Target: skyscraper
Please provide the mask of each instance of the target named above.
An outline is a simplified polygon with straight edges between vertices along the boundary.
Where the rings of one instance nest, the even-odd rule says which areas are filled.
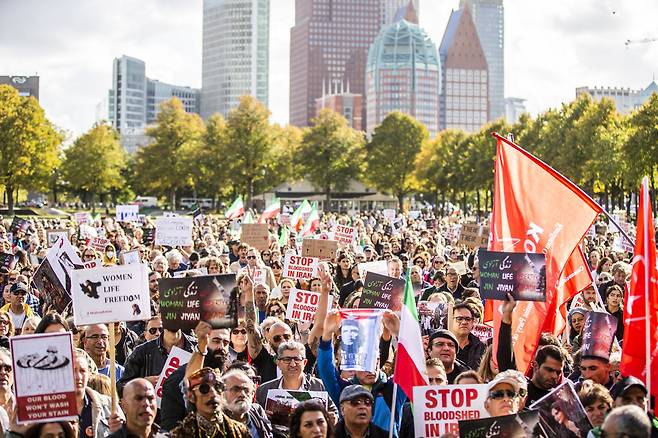
[[[479,130],[488,120],[488,71],[486,58],[483,50],[468,6],[452,12],[439,49],[442,71],[442,92],[440,98],[440,129],[454,128],[472,132]]]
[[[425,31],[417,25],[403,19],[383,29],[371,47],[369,53],[366,71],[367,131],[371,133],[391,111],[400,111],[412,116],[425,125],[432,137],[438,133],[439,99],[441,68],[438,53],[435,45]]]
[[[267,106],[268,102],[269,50],[269,0],[203,0],[202,82],[201,103],[201,116],[205,119],[216,112],[226,116],[230,110],[238,106],[240,96],[251,95]]]
[[[316,111],[316,99],[322,97],[323,84],[348,84],[352,93],[364,95],[365,68],[368,50],[381,29],[383,0],[296,0],[295,9],[295,24],[291,31],[290,70],[290,123],[297,126],[308,126]]]
[[[494,120],[505,116],[504,66],[504,11],[503,0],[460,0],[460,7],[469,6],[488,65],[489,77],[489,119]]]
[[[419,11],[419,0],[383,0],[383,25],[384,27],[392,24],[402,18],[408,11],[415,15],[415,20],[407,18],[407,21],[415,24],[419,23],[418,17],[420,16]]]

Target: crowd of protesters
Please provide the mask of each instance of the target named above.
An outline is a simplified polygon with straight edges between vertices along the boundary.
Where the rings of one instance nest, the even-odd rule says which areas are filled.
[[[2,273],[0,323],[0,424],[6,436],[45,437],[341,437],[377,437],[392,436],[415,437],[412,407],[403,393],[394,398],[392,375],[396,359],[400,320],[396,312],[384,312],[379,342],[374,344],[379,356],[376,371],[340,371],[340,309],[357,307],[364,287],[358,264],[385,259],[389,277],[412,279],[417,301],[451,304],[450,324],[426,331],[423,340],[429,385],[485,383],[488,391],[485,407],[492,417],[520,413],[569,378],[573,381],[592,427],[590,436],[658,437],[658,423],[649,404],[650,399],[641,380],[619,374],[619,344],[623,339],[623,306],[630,275],[630,254],[615,246],[615,234],[602,220],[582,244],[595,281],[570,304],[567,328],[561,336],[542,334],[528,377],[515,370],[510,327],[516,304],[512,298],[503,304],[498,352],[492,353],[492,340],[476,336],[473,329],[483,321],[484,308],[481,296],[477,249],[458,244],[457,225],[469,221],[461,216],[437,217],[429,210],[416,215],[399,213],[392,221],[379,211],[349,215],[324,214],[316,234],[330,231],[336,223],[356,227],[355,244],[340,247],[334,259],[321,261],[317,276],[305,282],[282,276],[285,254],[299,251],[297,233],[292,229],[287,240],[279,219],[269,219],[270,246],[262,252],[240,241],[236,222],[208,215],[195,222],[192,246],[169,248],[143,242],[144,230],[153,227],[152,220],[120,223],[106,216],[89,224],[111,241],[102,252],[90,247],[73,219],[28,219],[28,226],[13,230],[11,217],[0,222],[0,252],[15,254],[15,264]],[[106,324],[76,327],[70,314],[59,314],[46,306],[45,291],[36,288],[32,276],[48,251],[47,230],[64,229],[82,261],[101,260],[105,266],[123,263],[123,253],[137,249],[142,262],[148,264],[152,317],[147,321],[117,323],[112,337]],[[71,332],[76,345],[74,365],[78,416],[75,421],[17,425],[9,338],[21,334]],[[186,275],[199,275],[199,268],[205,268],[208,275],[235,273],[242,307],[237,327],[216,329],[203,320],[191,332],[165,330],[159,311],[159,280],[187,271]],[[583,324],[590,311],[607,312],[617,317],[616,346],[608,358],[581,355]],[[269,389],[327,392],[327,403],[311,400],[297,404],[286,426],[271,423],[273,413],[265,409]],[[320,292],[320,301],[312,325],[285,319],[291,288]],[[166,377],[159,408],[154,387],[174,345],[193,354],[188,363]],[[118,409],[112,409],[109,339],[115,339]],[[567,421],[555,436],[579,436]],[[266,273],[263,282],[255,282],[252,274],[256,268]]]

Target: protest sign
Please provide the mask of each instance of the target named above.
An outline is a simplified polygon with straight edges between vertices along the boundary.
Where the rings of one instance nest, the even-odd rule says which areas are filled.
[[[52,247],[57,241],[60,237],[65,238],[68,240],[69,236],[69,234],[68,230],[64,229],[54,229],[52,230],[47,230],[47,244],[48,248]]]
[[[359,263],[358,266],[359,275],[361,279],[365,279],[366,272],[370,272],[382,275],[388,275],[388,265],[386,260],[378,260],[378,261]]]
[[[208,275],[208,272],[207,267],[200,267],[202,268],[194,269],[189,269],[185,271],[182,271],[174,272],[173,277],[176,278],[185,277],[190,276],[187,274],[192,274],[192,276],[203,276]]]
[[[544,438],[545,436],[539,425],[539,415],[537,411],[523,411],[517,414],[484,418],[471,420],[461,420],[458,422],[459,426],[459,438],[519,438],[523,437],[528,438]],[[568,435],[547,435],[559,438],[565,437]]]
[[[119,222],[127,222],[138,221],[139,209],[139,205],[116,205],[116,220]]]
[[[346,246],[351,246],[356,238],[356,228],[348,226],[342,225],[337,224],[333,230],[333,238],[337,241],[339,245]]]
[[[433,302],[427,301],[419,301],[417,306],[421,333],[424,336],[428,336],[440,329],[447,329],[452,313],[452,306],[446,303]]]
[[[320,400],[326,409],[328,406],[328,394],[324,391],[305,391],[278,389],[268,389],[265,405],[265,410],[272,413],[271,417],[268,415],[272,425],[276,431],[281,432],[285,435],[289,435],[287,433],[290,422],[290,418],[294,410],[299,403],[309,400],[314,399]]]
[[[142,242],[144,245],[148,245],[152,244],[155,240],[156,229],[154,228],[144,228],[143,231]]]
[[[418,210],[411,210],[407,213],[409,213],[409,217],[415,220],[419,218],[420,217],[422,212]]]
[[[33,281],[40,292],[45,304],[52,310],[62,313],[71,301],[71,292],[72,284],[71,275],[74,269],[84,266],[75,250],[68,240],[60,238],[48,251],[45,258],[34,273]]]
[[[493,334],[494,332],[493,327],[489,326],[485,324],[475,324],[471,333],[477,337],[481,341],[486,345],[488,344],[489,340],[493,338]]]
[[[617,318],[605,312],[601,312],[589,311],[586,316],[582,332],[582,340],[581,357],[591,356],[598,357],[608,361],[614,341],[617,328]]]
[[[283,213],[279,215],[279,222],[281,225],[285,225],[290,226],[291,224],[291,215],[288,213]]]
[[[201,319],[215,328],[229,328],[237,326],[238,298],[238,292],[235,274],[224,274],[222,275],[215,275],[175,278],[162,278],[158,280],[160,295],[160,309],[164,328],[175,331],[179,329],[186,330],[193,329]]]
[[[14,381],[14,389],[17,411],[17,422],[21,424],[35,422],[66,421],[78,418],[78,413],[75,390],[74,363],[71,332],[18,336],[11,337],[10,342]]]
[[[76,267],[76,269],[90,269],[100,267],[104,266],[103,265],[102,259],[94,259],[96,260],[84,261],[83,262],[83,266],[81,267]]]
[[[0,273],[6,273],[15,268],[16,262],[16,258],[14,254],[10,253],[6,253],[2,252],[4,253],[0,253]]]
[[[341,342],[340,346],[341,354],[341,363],[340,370],[347,370],[375,372],[379,351],[378,346],[381,328],[381,321],[383,312],[378,310],[366,309],[348,309],[339,311],[343,319],[341,325]]]
[[[135,264],[131,265],[120,265],[76,270],[72,271],[72,294],[75,326],[125,321],[147,320],[151,318],[150,300],[147,268],[142,264]]]
[[[413,391],[414,409],[413,409],[415,433],[416,437],[439,437],[451,433],[455,435],[459,433],[458,421],[468,419],[479,419],[489,415],[485,409],[484,404],[488,395],[487,384],[461,384],[459,385],[425,386],[414,386]]]
[[[79,212],[74,214],[74,217],[75,221],[78,225],[87,224],[89,221],[89,213],[85,212]]]
[[[320,293],[291,288],[290,294],[287,306],[286,319],[304,322],[313,322],[317,310],[320,297]],[[332,308],[333,295],[329,294],[328,309]]]
[[[460,232],[457,244],[460,245],[464,245],[471,249],[479,247],[487,247],[489,235],[489,227],[477,224],[476,223],[461,224]]]
[[[188,363],[191,358],[192,354],[176,346],[173,346],[168,356],[164,366],[159,376],[155,386],[156,398],[158,408],[161,408],[162,393],[164,381],[168,377],[181,366]]]
[[[253,223],[251,224],[242,224],[241,229],[241,236],[240,241],[249,245],[261,251],[269,249],[269,232],[267,224],[261,224]]]
[[[338,247],[338,242],[334,240],[309,239],[305,238],[302,243],[302,255],[306,257],[316,257],[322,260],[328,260],[335,259],[336,252]]]
[[[404,292],[405,284],[404,280],[369,272],[365,276],[364,286],[359,305],[359,308],[389,309],[393,311],[401,311],[401,302]]]
[[[575,435],[577,436],[586,437],[592,426],[582,405],[571,381],[567,380],[562,384],[557,386],[554,390],[531,405],[530,408],[539,411],[539,420],[541,425],[547,436],[554,437],[571,436]],[[556,415],[560,413],[563,415]]]
[[[156,219],[155,236],[155,245],[164,245],[173,247],[178,246],[190,246],[193,242],[192,237],[193,225],[193,221],[191,217],[160,217]]]
[[[124,251],[121,253],[121,257],[124,265],[139,263],[140,263],[140,255],[138,250],[132,250],[130,251]]]
[[[111,244],[110,240],[103,237],[91,237],[93,238],[89,239],[88,245],[98,252],[105,252],[105,247],[106,249],[107,245],[111,245]]]
[[[385,209],[381,211],[383,215],[389,222],[391,222],[395,221],[397,215],[395,209]]]
[[[9,231],[13,234],[18,234],[19,230],[20,231],[26,232],[29,227],[29,222],[26,220],[15,216],[10,226],[10,227]]]
[[[514,253],[479,250],[480,288],[482,299],[507,300],[507,293],[511,293],[516,301],[546,301],[546,276],[545,255],[540,253]]]
[[[291,253],[286,253],[283,267],[282,278],[303,279],[308,279],[317,276],[317,270],[319,262],[319,259],[314,257],[308,257],[298,256]]]
[[[89,226],[91,225],[85,224],[84,223],[79,225],[79,238],[82,239],[89,239],[93,237],[97,237],[99,236],[98,231],[96,228]]]

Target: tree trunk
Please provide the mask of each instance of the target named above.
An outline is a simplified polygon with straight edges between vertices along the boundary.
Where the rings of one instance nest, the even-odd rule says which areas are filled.
[[[325,197],[326,195],[325,201],[326,205],[324,207],[324,211],[331,211],[331,188],[328,184],[325,188]],[[340,206],[337,211],[340,212]]]
[[[404,194],[398,194],[397,199],[398,197],[398,206],[399,212],[402,212],[403,210],[403,208]]]
[[[92,191],[91,194],[92,213],[92,215],[95,215],[96,209],[95,194],[96,193]]]
[[[14,214],[14,194],[13,192],[14,188],[12,184],[7,184],[6,187],[7,198],[8,210],[8,215],[10,216]]]
[[[253,179],[249,179],[248,182],[247,204],[247,209],[251,209],[253,207],[252,202],[253,197],[254,193],[254,188]]]
[[[172,189],[170,194],[170,198],[171,208],[172,211],[176,209],[176,204],[177,200],[176,193],[176,189]]]
[[[480,220],[480,218],[482,214],[481,205],[481,203],[480,190],[476,190],[477,209],[477,213],[478,223]]]

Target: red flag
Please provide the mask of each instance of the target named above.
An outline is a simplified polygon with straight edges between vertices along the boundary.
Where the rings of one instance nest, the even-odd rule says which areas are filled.
[[[620,367],[620,372],[626,376],[631,375],[643,380],[652,394],[658,396],[658,386],[655,381],[658,377],[658,332],[658,289],[657,285],[658,277],[656,269],[656,243],[647,177],[642,180],[641,193],[637,221],[636,234],[637,238],[634,251],[633,266],[630,288],[625,301],[624,314],[624,324],[625,328]],[[647,369],[653,370],[650,374],[645,373]]]
[[[535,350],[546,316],[551,309],[556,309],[556,290],[561,273],[572,253],[600,212],[602,208],[575,185],[556,171],[509,140],[494,133],[498,141],[494,181],[494,204],[490,229],[489,250],[500,251],[536,253],[542,252],[546,254],[546,302],[519,302],[515,311],[512,324],[512,337],[518,370],[526,373]],[[500,302],[494,305],[494,326],[497,332],[501,323]],[[497,350],[497,336],[494,336],[494,350]]]

